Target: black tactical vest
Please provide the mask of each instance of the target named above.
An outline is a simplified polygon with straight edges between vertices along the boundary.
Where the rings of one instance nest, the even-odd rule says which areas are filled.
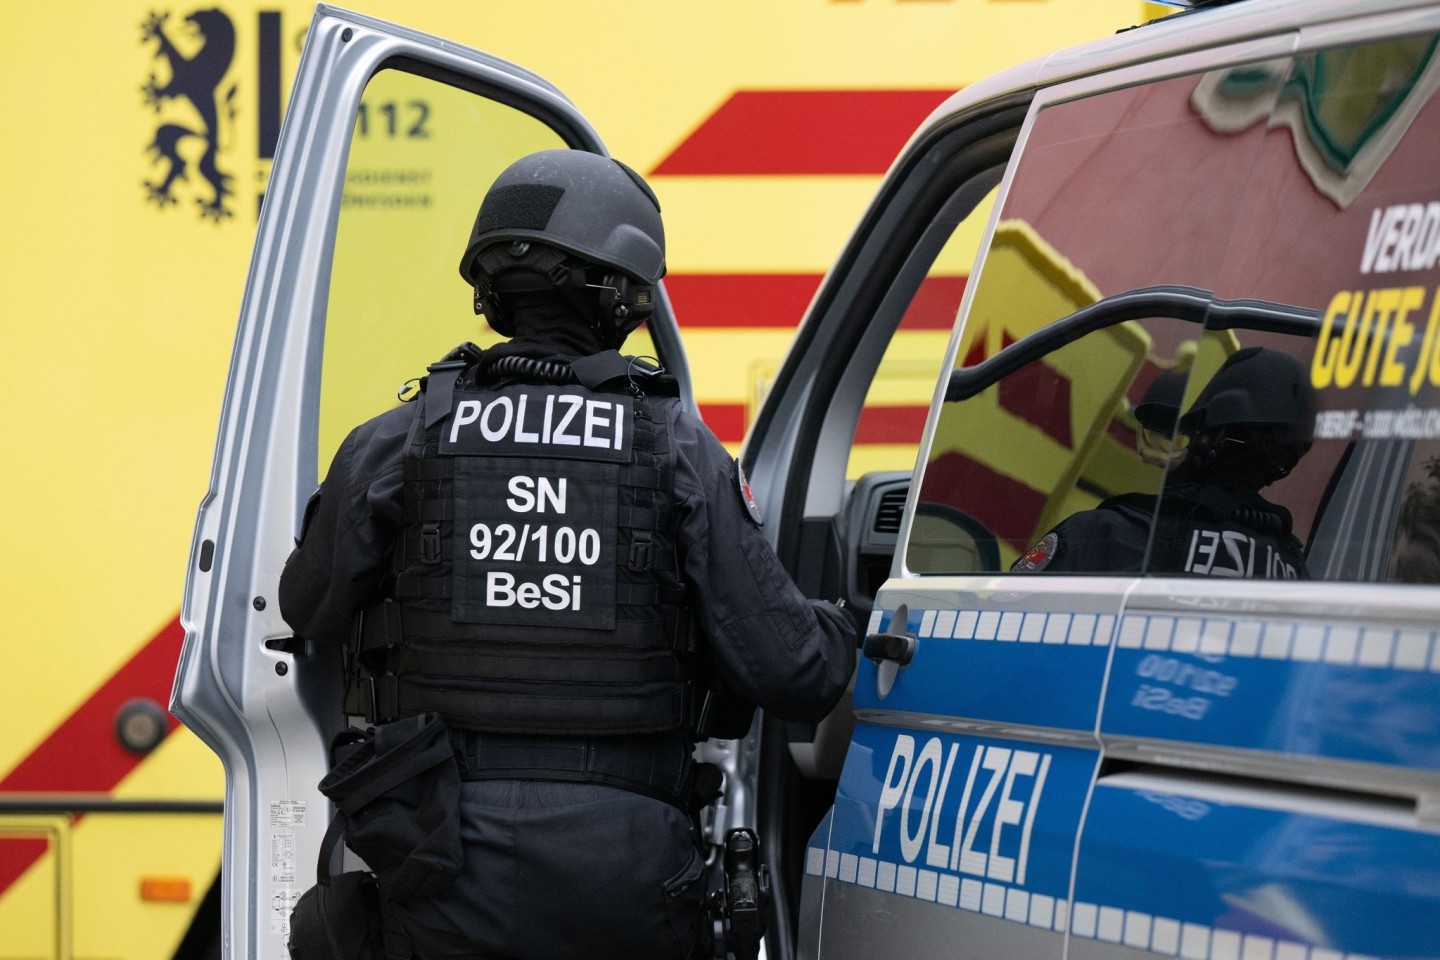
[[[1302,548],[1292,533],[1289,512],[1256,496],[1237,499],[1215,488],[1189,485],[1166,492],[1158,518],[1147,567],[1151,574],[1173,574],[1244,579],[1301,579],[1307,577]],[[1136,496],[1111,500],[1111,507],[1136,517],[1143,525],[1149,525],[1155,498]]]
[[[690,731],[696,710],[688,612],[677,558],[673,449],[669,426],[674,397],[655,396],[660,379],[586,376],[592,385],[476,380],[473,365],[450,387],[455,371],[431,368],[430,385],[420,399],[404,467],[404,528],[397,544],[391,600],[367,611],[360,632],[359,685],[372,684],[376,719],[435,711],[456,728],[491,732],[597,735]]]

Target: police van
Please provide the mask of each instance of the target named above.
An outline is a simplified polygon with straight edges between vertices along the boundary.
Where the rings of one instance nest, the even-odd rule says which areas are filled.
[[[1246,0],[1187,11],[1006,72],[955,94],[911,137],[816,297],[746,443],[743,462],[781,558],[811,596],[844,597],[866,628],[852,699],[816,728],[762,721],[747,740],[699,746],[727,769],[726,798],[707,816],[714,840],[734,823],[757,826],[773,880],[767,957],[1181,957],[1190,960],[1319,960],[1440,957],[1440,255],[1440,4],[1418,0]],[[330,736],[344,726],[335,660],[292,635],[276,611],[275,588],[308,497],[344,433],[475,327],[452,276],[458,241],[492,177],[518,155],[553,146],[604,152],[600,138],[556,89],[507,62],[396,26],[322,6],[312,26],[261,219],[208,494],[199,514],[182,618],[188,632],[172,707],[226,761],[225,934],[229,956],[283,958],[290,906],[308,885],[331,810],[318,789]],[[883,407],[892,346],[906,316],[942,299],[956,317],[921,435],[893,439],[916,446],[915,469],[847,475],[861,418]],[[420,116],[448,159],[416,169],[398,139],[365,137],[366,118]],[[641,351],[687,379],[679,334],[663,295]],[[414,212],[405,222],[368,216],[376,207]]]

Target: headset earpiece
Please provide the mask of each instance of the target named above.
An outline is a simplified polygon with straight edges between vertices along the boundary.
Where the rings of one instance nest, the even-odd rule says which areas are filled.
[[[586,284],[596,292],[596,301],[599,308],[595,323],[597,331],[604,339],[618,343],[648,318],[654,311],[654,286],[637,282],[626,275],[618,272],[604,273],[599,282]]]
[[[628,301],[629,319],[631,325],[630,329],[646,321],[655,311],[655,287],[649,284],[631,283]]]
[[[617,272],[606,274],[600,284],[596,285],[599,292],[599,302],[604,319],[603,324],[612,335],[623,338],[647,320],[654,312],[654,289],[652,285],[636,282],[626,275]]]
[[[488,325],[502,336],[509,337],[514,335],[514,325],[504,318],[500,306],[500,297],[494,290],[488,274],[477,272],[473,283],[474,295],[474,314],[485,316]]]
[[[606,273],[599,284],[594,284],[593,288],[597,291],[597,300],[602,316],[608,325],[625,310],[624,303],[627,281],[623,275],[612,273]]]

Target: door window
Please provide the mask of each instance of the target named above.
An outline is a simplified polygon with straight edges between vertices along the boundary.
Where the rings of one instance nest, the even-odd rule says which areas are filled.
[[[1142,429],[1138,416],[1162,416],[1156,397],[1167,390],[1185,396],[1192,371],[1213,370],[1228,347],[1224,336],[1205,336],[1203,316],[1180,319],[1155,296],[1151,308],[1134,291],[1158,284],[1181,286],[1203,298],[1215,281],[1252,157],[1264,139],[1259,130],[1226,139],[1222,157],[1195,150],[1164,154],[1193,123],[1188,101],[1195,80],[1184,78],[1110,92],[1045,108],[1036,116],[989,243],[958,349],[949,398],[940,411],[907,544],[907,567],[921,573],[1005,572],[1063,519],[1119,495],[1155,496],[1172,441],[1173,421]],[[1109,572],[1078,541],[1106,542],[1103,536],[1086,534],[1068,549],[1072,561],[1095,572]],[[1089,309],[1097,321],[1060,334],[1050,325]],[[1137,555],[1125,559],[1132,572],[1140,569],[1148,542],[1142,536]]]
[[[327,304],[320,412],[318,463],[323,469],[351,427],[396,403],[399,388],[464,340],[486,346],[500,339],[474,311],[472,291],[459,274],[458,266],[483,195],[500,172],[516,159],[536,151],[567,147],[553,128],[522,110],[439,80],[398,68],[385,68],[370,78],[359,106],[350,142]],[[643,327],[627,340],[626,352],[654,356],[658,350]]]
[[[908,569],[919,573],[1024,572],[1227,576],[1436,582],[1440,572],[1440,393],[1440,311],[1432,275],[1440,255],[1440,177],[1426,160],[1439,146],[1431,95],[1440,78],[1433,37],[1347,47],[1107,93],[1040,111],[987,252],[927,461],[906,555]]]
[[[1213,584],[1170,581],[1129,590],[1115,635],[1097,731],[1109,755],[1091,793],[1072,886],[1071,948],[1094,952],[1114,943],[1165,956],[1407,956],[1433,949],[1437,854],[1434,838],[1415,815],[1416,798],[1437,767],[1437,669],[1432,592],[1387,589],[1217,590]],[[1217,71],[1198,80],[1191,102],[1198,126],[1214,140],[1265,129],[1217,279],[1205,326],[1235,337],[1226,364],[1192,389],[1182,417],[1188,460],[1166,475],[1146,569],[1148,573],[1361,582],[1437,582],[1437,382],[1432,375],[1436,325],[1437,194],[1434,38],[1414,37],[1306,53],[1288,61]],[[1283,912],[1262,905],[1261,891],[1285,890]],[[1137,866],[1160,867],[1174,882],[1155,884]],[[1182,536],[1165,519],[1190,517]]]
[[[1440,583],[1440,515],[1435,510],[1440,483],[1440,372],[1435,361],[1440,332],[1437,261],[1440,257],[1440,176],[1431,160],[1440,145],[1440,59],[1433,34],[1312,52],[1254,78],[1224,70],[1204,77],[1195,94],[1196,110],[1207,128],[1230,130],[1238,86],[1275,89],[1265,140],[1216,286],[1219,294],[1298,305],[1318,318],[1315,327],[1299,335],[1237,330],[1242,345],[1286,355],[1302,370],[1292,402],[1241,378],[1241,386],[1267,401],[1259,416],[1271,423],[1246,437],[1261,470],[1283,473],[1259,492],[1286,526],[1299,562],[1277,559],[1285,576],[1330,580]],[[1269,558],[1268,546],[1258,537],[1256,545],[1236,543],[1246,569]]]
[[[926,416],[950,334],[965,291],[969,271],[980,248],[980,231],[993,209],[994,191],[977,206],[938,216],[932,230],[951,230],[903,309],[899,324],[883,355],[867,391],[850,450],[846,475],[851,481],[871,472],[912,471],[925,426]],[[964,218],[954,225],[950,221],[957,213]]]
[[[1010,104],[958,130],[943,130],[902,157],[865,221],[821,289],[746,443],[745,466],[768,514],[787,518],[775,527],[779,555],[809,596],[842,596],[864,615],[869,613],[877,587],[893,564],[900,518],[949,332],[968,283],[968,272],[1024,114],[1023,106]]]
[[[909,544],[910,568],[929,573],[1002,572],[1023,561],[1036,540],[1068,519],[1114,499],[1137,500],[1141,523],[1149,521],[1167,467],[1177,455],[1174,433],[1177,413],[1192,372],[1214,371],[1233,344],[1231,337],[1206,331],[1201,325],[1165,316],[1147,316],[1106,325],[1025,362],[1010,359],[1018,352],[999,353],[995,361],[1008,368],[993,380],[976,359],[985,346],[972,344],[972,366],[951,381],[956,397],[937,426]],[[1075,572],[1140,572],[1148,541],[1120,542],[1101,528],[1076,529],[1072,523],[1060,542],[1046,541],[1048,567]]]
[[[319,439],[321,469],[352,427],[396,402],[397,388],[462,341],[492,342],[498,338],[473,311],[473,296],[457,269],[482,196],[499,173],[515,159],[535,151],[566,146],[548,125],[517,109],[448,84],[397,68],[377,71],[366,86],[352,130],[326,310]]]

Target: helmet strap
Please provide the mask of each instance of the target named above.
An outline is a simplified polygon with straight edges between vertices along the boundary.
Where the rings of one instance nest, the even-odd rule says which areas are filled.
[[[482,251],[475,260],[474,287],[476,313],[485,315],[491,326],[504,336],[514,336],[514,321],[505,317],[502,296],[495,288],[494,280],[505,273],[520,270],[545,276],[608,345],[618,347],[630,333],[653,314],[655,307],[655,286],[637,281],[618,271],[608,271],[599,275],[599,282],[590,282],[595,267],[584,260],[542,243],[516,240],[495,244]]]
[[[474,273],[475,313],[485,315],[490,326],[503,336],[510,337],[515,335],[514,318],[506,317],[502,294],[495,289],[495,279],[509,272],[522,271],[541,274],[563,290],[562,278],[569,278],[571,271],[566,254],[552,247],[523,240],[515,240],[508,243],[497,243],[482,251],[475,260]]]

